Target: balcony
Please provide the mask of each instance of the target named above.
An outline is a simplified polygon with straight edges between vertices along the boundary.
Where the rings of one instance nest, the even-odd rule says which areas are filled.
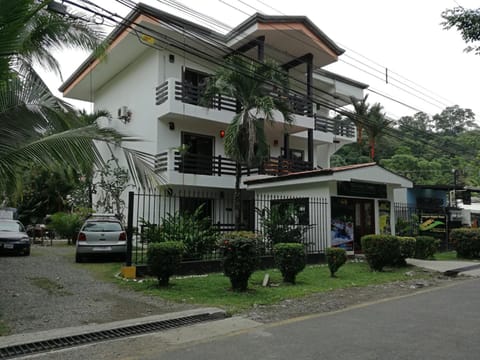
[[[238,106],[236,99],[222,95],[215,96],[209,106],[205,106],[202,100],[204,92],[204,86],[197,86],[171,78],[156,88],[155,99],[156,106],[166,106],[165,114],[170,112],[197,117],[202,117],[229,124],[232,117],[231,113],[236,113]],[[297,115],[296,124],[301,128],[305,129],[312,128],[319,131],[330,133],[347,138],[355,138],[355,126],[350,122],[347,124],[342,121],[314,114],[312,101],[298,93],[290,93],[286,97],[290,104],[293,113]],[[180,105],[192,105],[192,107],[179,106],[176,108],[171,104],[172,100]],[[206,110],[215,110],[209,112]],[[203,108],[204,112],[200,112]]]
[[[320,131],[328,133],[332,133],[337,136],[340,136],[350,138],[354,138],[356,134],[355,133],[355,127],[351,121],[340,120],[334,119],[319,115],[315,114],[314,117],[314,130]]]
[[[235,176],[236,172],[236,161],[220,155],[214,156],[208,156],[188,153],[182,154],[178,151],[174,150],[170,150],[155,155],[155,172],[160,173],[169,171],[173,171],[178,173],[189,174],[213,176]],[[250,169],[242,165],[242,175],[247,176],[259,174],[274,176],[280,176],[305,171],[312,170],[312,164],[306,161],[294,159],[286,159],[279,157],[269,157],[264,161],[260,167]]]

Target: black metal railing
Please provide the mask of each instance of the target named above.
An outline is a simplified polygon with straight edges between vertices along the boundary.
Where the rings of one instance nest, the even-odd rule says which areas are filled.
[[[167,171],[168,167],[168,152],[163,152],[158,154],[155,156],[155,160],[154,169],[156,173],[160,172]]]
[[[290,104],[291,109],[294,114],[314,118],[314,129],[323,132],[332,133],[336,135],[350,138],[355,137],[355,128],[354,124],[348,121],[334,119],[319,115],[313,113],[313,102],[305,96],[295,93],[291,93],[284,97]],[[184,103],[233,112],[237,112],[239,106],[235,98],[225,96],[219,94],[214,97],[209,104],[205,104],[204,97],[205,86],[196,86],[187,82],[175,81],[175,89],[174,93],[175,99]],[[157,106],[168,100],[168,80],[157,87],[155,97]]]
[[[181,153],[177,150],[173,154],[173,168],[176,172],[213,176],[236,175],[236,161],[221,155],[213,156],[208,156],[199,154],[185,153]],[[249,168],[242,166],[242,175],[247,176],[260,173],[275,176],[279,176],[311,170],[313,166],[311,162],[295,159],[285,159],[281,157],[268,157],[259,167]],[[168,152],[163,152],[155,155],[155,171],[160,172],[167,171],[168,167]]]
[[[280,157],[271,157],[265,161],[264,161],[258,172],[263,174],[277,176],[287,175],[291,173],[303,172],[304,171],[312,170],[313,166],[311,162],[295,159],[287,159]]]
[[[312,101],[308,99],[308,97],[293,93],[289,93],[291,94],[288,94],[288,98],[290,105],[291,110],[294,114],[303,116],[312,117],[313,117],[313,105]]]
[[[209,104],[205,104],[203,98],[204,97],[205,85],[194,85],[187,82],[175,81],[175,99],[189,104],[204,106],[221,110],[225,110],[235,112],[238,110],[238,104],[235,98],[219,94],[215,96]],[[289,102],[292,112],[297,115],[313,117],[313,102],[306,96],[295,93],[290,93],[284,98]],[[156,105],[159,105],[165,102],[168,98],[168,81],[167,81],[156,87]]]
[[[156,87],[155,101],[156,105],[160,105],[168,100],[168,81],[166,81],[160,85]]]
[[[181,239],[186,237],[201,242],[206,241],[201,236],[211,236],[212,232],[206,229],[204,220],[199,219],[199,223],[189,220],[190,226],[171,226],[175,220],[180,224],[185,224],[181,217],[192,213],[195,207],[201,205],[203,209],[202,214],[219,237],[235,229],[234,219],[235,215],[233,191],[182,190],[169,188],[161,192],[151,193],[137,193],[133,194],[131,207],[134,214],[132,225],[134,232],[132,248],[132,263],[136,265],[146,264],[146,252],[152,236],[152,229],[157,229],[168,232],[169,238]],[[242,192],[242,222],[239,227],[243,230],[252,231],[258,233],[260,253],[264,255],[272,255],[273,236],[279,232],[290,231],[298,236],[298,240],[305,244],[308,254],[319,254],[324,252],[328,245],[328,234],[330,227],[328,223],[328,213],[329,203],[326,198],[278,196],[270,195],[257,195],[247,192]],[[295,213],[287,223],[281,222],[274,223],[264,221],[265,217],[273,207],[280,209],[294,209]],[[221,249],[215,246],[199,255],[184,254],[184,259],[209,261],[221,259],[223,254]]]
[[[200,86],[196,86],[187,82],[175,81],[175,99],[190,104],[204,106],[221,110],[225,110],[235,112],[237,109],[237,103],[235,98],[228,97],[220,94],[216,95],[209,104],[205,104],[204,95],[205,89],[204,85]]]
[[[347,137],[351,137],[349,138],[355,137],[355,128],[354,124],[350,122],[346,122],[345,120],[338,120],[315,114],[314,116],[315,126],[315,130],[334,134],[340,136]]]

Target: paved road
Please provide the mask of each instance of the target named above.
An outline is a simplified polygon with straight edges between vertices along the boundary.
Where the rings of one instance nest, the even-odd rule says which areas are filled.
[[[235,326],[245,319],[233,319],[207,324],[203,324],[177,330],[132,338],[49,354],[39,358],[58,359],[143,359],[187,360],[216,359],[243,360],[275,359],[370,360],[377,359],[396,360],[429,359],[440,360],[447,359],[478,360],[480,352],[480,278],[455,283],[448,287],[430,290],[414,295],[359,306],[342,311],[266,325],[251,322],[239,326],[242,330],[235,331]]]

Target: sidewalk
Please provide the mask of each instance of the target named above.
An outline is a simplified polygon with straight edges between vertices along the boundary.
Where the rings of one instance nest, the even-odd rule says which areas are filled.
[[[423,260],[410,258],[406,259],[407,263],[416,266],[443,273],[450,276],[456,276],[457,274],[470,276],[475,277],[480,277],[480,262],[470,261],[449,261],[427,260]]]

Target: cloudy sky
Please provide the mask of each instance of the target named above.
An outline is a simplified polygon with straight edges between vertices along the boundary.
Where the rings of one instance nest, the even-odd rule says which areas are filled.
[[[460,6],[467,8],[478,8],[478,1],[468,0],[408,0],[396,1],[374,0],[341,0],[327,1],[297,0],[293,1],[275,0],[144,0],[143,2],[184,17],[186,14],[172,8],[172,4],[180,3],[215,18],[221,23],[234,27],[256,11],[272,15],[305,15],[333,40],[346,51],[338,63],[331,65],[327,69],[370,85],[369,102],[381,102],[388,115],[395,119],[421,110],[432,115],[441,112],[445,107],[457,104],[462,107],[472,109],[477,115],[477,120],[480,124],[480,103],[478,87],[480,83],[480,56],[464,52],[465,44],[458,32],[443,30],[441,14],[445,9]],[[68,52],[59,54],[64,77],[68,77],[88,54]],[[127,14],[130,9],[114,0],[90,0],[121,15]],[[60,86],[61,80],[49,74],[44,74],[50,87],[55,90]],[[385,83],[385,72],[388,67],[389,83]],[[89,110],[91,105],[75,103]]]

